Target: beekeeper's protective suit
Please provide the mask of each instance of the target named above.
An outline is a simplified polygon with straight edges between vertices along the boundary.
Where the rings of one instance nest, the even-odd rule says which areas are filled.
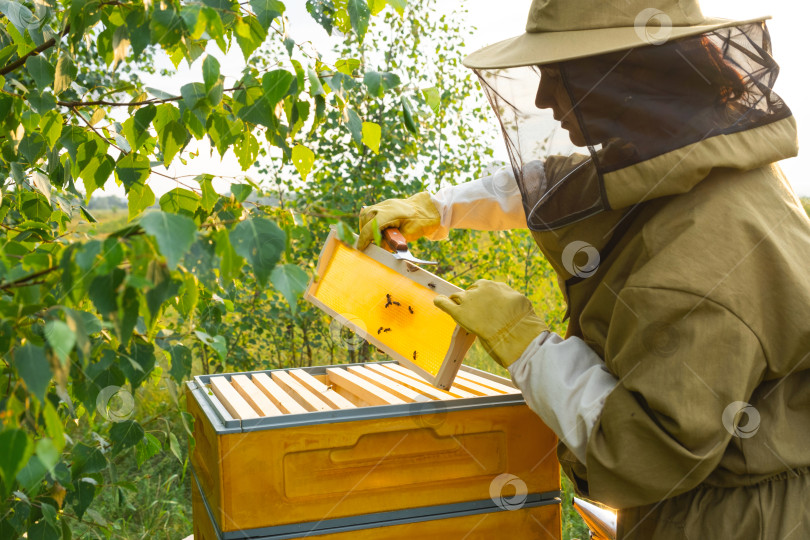
[[[528,227],[558,276],[571,316],[565,340],[549,332],[526,298],[500,283],[480,281],[464,292],[435,302],[480,339],[493,357],[507,368],[533,410],[560,436],[560,463],[581,494],[619,509],[619,538],[810,538],[810,221],[775,162],[797,154],[796,124],[788,108],[772,90],[777,72],[764,22],[705,19],[693,1],[534,0],[525,35],[479,50],[464,61],[476,71],[502,126],[511,165],[481,180],[367,207],[361,215],[361,245],[370,242],[374,227],[398,226],[407,238],[443,238],[451,227],[490,230]]]

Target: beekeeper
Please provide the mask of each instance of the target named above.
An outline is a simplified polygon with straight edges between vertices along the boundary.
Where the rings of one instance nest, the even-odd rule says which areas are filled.
[[[570,313],[566,339],[550,332],[527,298],[502,283],[480,280],[461,294],[436,298],[436,304],[478,337],[491,356],[509,370],[531,408],[559,435],[559,460],[579,493],[619,509],[619,538],[708,538],[775,539],[810,538],[810,272],[810,222],[776,162],[797,155],[796,123],[787,106],[772,90],[778,71],[763,18],[745,21],[705,18],[695,0],[534,0],[525,34],[476,51],[463,62],[475,71],[497,117],[506,142],[510,164],[489,177],[400,200],[387,200],[361,212],[361,248],[374,238],[373,228],[399,227],[407,239],[445,237],[451,228],[498,230],[528,227],[556,273]]]

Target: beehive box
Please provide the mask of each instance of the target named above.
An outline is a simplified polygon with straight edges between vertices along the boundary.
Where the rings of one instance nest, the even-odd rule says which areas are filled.
[[[462,328],[446,313],[434,306],[433,299],[438,294],[448,295],[462,291],[458,287],[407,261],[395,259],[392,254],[373,244],[361,252],[340,241],[332,230],[320,255],[315,278],[306,291],[305,298],[317,307],[398,362],[411,368],[439,388],[446,388],[451,385],[465,354],[476,337]]]
[[[560,538],[559,479],[555,436],[527,406],[509,380],[463,366],[451,389],[439,390],[396,362],[373,363],[194,377],[186,386],[188,409],[194,418],[195,448],[192,455],[195,539],[338,537],[342,538],[443,538],[453,537],[488,538],[507,530],[512,538]]]

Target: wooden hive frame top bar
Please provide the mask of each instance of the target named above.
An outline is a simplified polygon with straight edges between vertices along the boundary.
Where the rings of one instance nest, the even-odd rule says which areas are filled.
[[[274,416],[357,408],[356,402],[368,406],[383,405],[397,405],[418,402],[451,400],[467,398],[519,394],[518,389],[463,370],[449,391],[440,390],[432,386],[412,371],[393,363],[373,363],[360,365],[327,367],[325,371],[328,385],[302,369],[272,371],[270,376],[263,372],[248,374],[218,375],[210,376],[210,389],[224,408],[234,419],[247,420]],[[462,386],[473,391],[467,391],[455,386]]]

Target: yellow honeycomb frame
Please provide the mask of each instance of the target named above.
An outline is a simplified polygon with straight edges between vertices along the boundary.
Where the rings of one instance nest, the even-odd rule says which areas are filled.
[[[333,229],[328,237],[320,256],[316,275],[304,296],[307,300],[377,348],[402,364],[408,365],[437,388],[450,388],[464,356],[476,337],[457,325],[451,317],[433,305],[433,298],[438,294],[448,295],[462,290],[412,263],[396,259],[386,250],[374,245],[361,252],[340,241]]]

